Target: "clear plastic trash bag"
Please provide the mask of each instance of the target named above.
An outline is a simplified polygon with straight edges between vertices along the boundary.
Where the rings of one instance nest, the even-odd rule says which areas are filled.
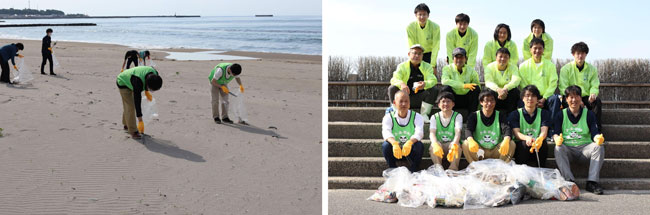
[[[53,66],[58,68],[60,66],[59,62],[56,57],[54,53],[52,53],[52,60]]]
[[[18,84],[25,84],[34,79],[34,78],[29,69],[26,65],[25,67],[24,59],[20,58],[15,58],[16,66],[18,67],[18,71],[12,70],[14,74],[14,77],[13,82],[17,83]]]
[[[234,90],[229,92],[235,95],[229,95],[228,113],[230,118],[234,120],[237,119],[241,122],[248,122],[247,113],[247,111],[244,103],[245,97],[243,93],[242,93],[237,90]]]
[[[147,125],[159,117],[156,105],[156,99],[152,97],[152,101],[150,101],[145,97],[147,96],[142,96],[141,106],[142,110],[142,118],[145,125]]]

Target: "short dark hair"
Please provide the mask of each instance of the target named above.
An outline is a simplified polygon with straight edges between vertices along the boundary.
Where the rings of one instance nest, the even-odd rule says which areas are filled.
[[[163,82],[162,78],[159,75],[151,73],[144,78],[146,79],[145,81],[147,88],[153,91],[156,91],[160,89],[163,83]]]
[[[237,76],[237,75],[241,74],[241,71],[242,69],[240,65],[236,63],[235,63],[230,66],[230,69],[233,75]]]
[[[501,24],[498,24],[494,32],[494,40],[498,41],[498,37],[499,31],[501,28],[505,28],[507,31],[508,37],[507,35],[506,41],[510,41],[511,39],[511,31],[508,25],[503,23],[499,23]]]
[[[576,52],[583,52],[587,54],[588,54],[589,50],[589,49],[586,43],[582,42],[579,42],[575,44],[571,47],[571,54],[574,54]]]
[[[496,53],[495,56],[499,54],[499,53],[506,54],[509,56],[510,56],[510,53],[508,49],[506,48],[499,48]]]
[[[443,99],[448,99],[452,101],[453,102],[455,102],[455,98],[453,94],[453,93],[446,91],[444,91],[440,93],[437,98],[436,103],[441,103],[439,102]]]
[[[572,86],[569,86],[565,89],[564,94],[567,98],[570,94],[578,95],[577,96],[581,97],[582,95],[581,88],[579,86],[575,85],[570,85]]]
[[[494,98],[496,101],[497,95],[498,94],[494,91],[490,89],[486,88],[481,91],[479,95],[479,102],[484,100],[485,98],[489,96]]]
[[[532,32],[532,28],[535,26],[533,25],[539,25],[542,29],[542,33],[545,33],[545,26],[544,22],[540,19],[536,19],[531,22],[531,26],[530,27]]]
[[[46,33],[50,33],[54,31],[50,28],[49,27],[46,31]]]
[[[424,11],[428,13],[426,14],[430,14],[430,10],[428,6],[424,3],[421,3],[417,5],[414,10],[414,13],[417,13],[419,11]]]
[[[521,92],[521,97],[522,101],[526,91],[530,92],[538,98],[536,99],[541,99],[542,97],[538,88],[534,85],[527,85],[527,86],[523,88]]]
[[[545,47],[544,41],[540,38],[533,38],[531,41],[529,46],[531,46],[528,48],[532,48],[533,45],[537,44],[541,44],[544,49]]]
[[[23,50],[24,49],[24,45],[21,43],[17,43],[15,44],[18,50]]]
[[[470,18],[467,14],[461,13],[457,15],[455,19],[455,23],[464,22],[470,23],[468,22],[470,22]]]
[[[146,50],[145,50],[144,54],[145,52],[145,57],[148,56],[150,56],[150,51]]]

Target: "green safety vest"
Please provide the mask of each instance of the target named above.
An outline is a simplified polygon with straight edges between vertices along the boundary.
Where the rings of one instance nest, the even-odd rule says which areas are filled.
[[[446,128],[443,126],[441,122],[441,112],[436,113],[436,136],[437,140],[441,143],[448,143],[452,141],[455,136],[455,119],[458,113],[458,112],[453,111],[450,122],[449,123]]]
[[[158,72],[153,68],[149,66],[140,66],[129,69],[128,69],[120,73],[117,77],[117,82],[119,86],[125,86],[132,90],[134,89],[130,80],[132,76],[135,76],[142,80],[143,86],[145,91],[147,89],[145,83],[145,78],[147,74],[152,73],[158,75]]]
[[[143,59],[146,57],[145,54],[145,52],[148,50],[144,50],[139,52],[139,57]]]
[[[233,76],[227,77],[227,68],[233,64],[231,63],[221,63],[214,67],[210,74],[209,79],[211,82],[218,67],[219,68],[222,70],[222,75],[217,81],[218,84],[223,85],[227,84],[235,78],[235,76]]]
[[[488,126],[484,125],[481,119],[480,114],[480,110],[476,111],[477,119],[477,123],[476,130],[473,134],[473,138],[477,141],[482,148],[491,149],[495,148],[502,140],[503,138],[501,134],[500,128],[499,117],[499,111],[494,110],[496,111],[492,114],[496,114],[495,119],[492,125]]]
[[[409,120],[407,124],[403,126],[398,124],[396,117],[397,112],[395,110],[394,112],[390,112],[390,115],[393,123],[392,132],[392,133],[396,141],[400,142],[400,144],[402,144],[408,141],[413,134],[414,136],[415,130],[415,122],[414,124],[415,116],[415,112],[409,110],[410,114]]]
[[[520,129],[520,133],[530,137],[537,138],[539,135],[541,131],[541,109],[537,108],[536,112],[536,116],[532,124],[528,124],[525,119],[523,114],[523,110],[524,109],[520,108],[518,109],[520,120],[519,119]],[[518,138],[517,138],[517,140],[522,140]]]
[[[592,141],[590,137],[591,136],[589,128],[587,122],[587,109],[583,108],[581,116],[577,124],[572,124],[568,118],[568,114],[569,108],[567,108],[562,111],[563,115],[562,132],[564,140],[564,144],[568,146],[577,146],[591,143]]]

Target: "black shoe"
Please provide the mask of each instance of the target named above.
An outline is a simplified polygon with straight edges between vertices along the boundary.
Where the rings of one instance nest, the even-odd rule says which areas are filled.
[[[587,181],[586,186],[586,190],[593,193],[597,195],[601,195],[603,194],[603,190],[601,186],[596,182],[592,181]]]
[[[50,72],[50,75],[56,76],[56,74],[52,72]]]
[[[40,73],[43,75],[48,75],[46,73],[42,72]]]
[[[232,122],[228,117],[224,118],[223,118],[222,122],[230,124],[233,124],[233,120]]]
[[[219,117],[215,117],[214,120],[217,124],[221,124],[222,123]]]

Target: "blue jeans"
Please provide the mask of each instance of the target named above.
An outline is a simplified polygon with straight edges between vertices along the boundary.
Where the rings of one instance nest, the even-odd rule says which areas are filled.
[[[418,141],[413,144],[410,154],[402,159],[407,159],[410,165],[409,169],[411,172],[415,172],[419,170],[419,168],[422,158],[424,150],[424,146],[422,142]],[[393,154],[393,147],[388,141],[384,141],[382,145],[382,151],[385,159],[390,169],[391,168],[397,168],[396,161],[399,160],[395,158]]]

